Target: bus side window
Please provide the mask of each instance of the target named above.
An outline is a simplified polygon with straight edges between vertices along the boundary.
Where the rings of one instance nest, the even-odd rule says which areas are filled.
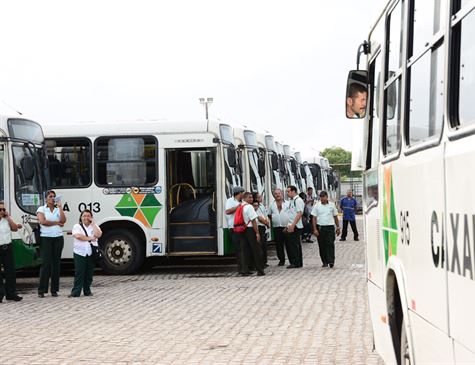
[[[388,18],[389,27],[388,28],[387,44],[386,51],[388,56],[387,69],[385,76],[384,107],[383,142],[383,151],[385,155],[393,154],[399,151],[400,145],[400,123],[401,117],[400,113],[401,109],[400,101],[402,65],[401,57],[402,33],[402,14],[404,1],[402,0],[397,3]]]
[[[80,188],[89,186],[91,183],[91,143],[89,139],[85,138],[61,138],[57,139],[46,139],[47,152],[49,167],[50,181],[53,188]]]
[[[381,53],[379,53],[371,64],[369,77],[370,89],[370,123],[368,127],[367,163],[366,166],[369,169],[377,167],[379,162],[380,144],[380,137],[379,133],[381,120],[380,119],[380,108],[379,108],[381,80]]]

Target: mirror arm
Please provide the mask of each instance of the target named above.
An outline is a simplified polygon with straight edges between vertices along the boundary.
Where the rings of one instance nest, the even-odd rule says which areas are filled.
[[[361,44],[359,45],[357,53],[357,65],[356,69],[359,70],[360,58],[361,54],[365,53],[364,54],[366,55],[370,53],[370,44],[366,40]]]

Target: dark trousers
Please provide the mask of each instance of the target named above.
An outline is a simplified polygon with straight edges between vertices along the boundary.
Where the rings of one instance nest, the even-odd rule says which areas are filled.
[[[239,233],[235,233],[231,228],[229,231],[231,240],[235,249],[236,256],[237,268],[238,273],[242,273],[243,272],[242,267],[242,257],[241,248],[240,235]]]
[[[254,266],[258,272],[263,272],[262,250],[260,244],[257,240],[255,232],[253,228],[246,228],[246,231],[240,235],[241,243],[242,262],[242,266],[243,272],[250,272],[250,267]]]
[[[12,297],[16,295],[16,274],[14,261],[12,243],[0,246],[0,270],[3,266],[3,273],[0,271],[0,298],[3,298],[3,296]],[[4,282],[4,277],[5,279],[5,285]]]
[[[348,223],[350,223],[354,238],[354,239],[358,239],[358,233],[355,220],[343,220],[343,228],[342,232],[341,239],[346,239],[348,231]]]
[[[60,266],[62,250],[63,250],[64,242],[63,236],[58,237],[41,237],[40,251],[42,262],[40,270],[40,276],[38,293],[47,293],[48,291],[50,276],[51,278],[51,292],[54,293],[59,291]]]
[[[283,231],[285,227],[273,227],[274,231],[276,247],[276,253],[280,263],[285,263],[285,251],[284,247],[286,246],[286,235]]]
[[[263,265],[266,265],[267,263],[267,242],[266,227],[264,226],[258,226],[260,238],[260,245],[262,253],[262,259]]]
[[[334,264],[335,260],[335,226],[331,225],[332,226],[318,226],[319,235],[317,236],[318,240],[320,255],[323,264]]]
[[[80,296],[82,289],[84,293],[86,295],[91,294],[91,286],[93,279],[93,274],[95,266],[94,258],[91,256],[82,256],[74,253],[74,262],[75,270],[74,285],[70,295],[75,296]]]
[[[288,232],[286,234],[286,248],[290,264],[297,267],[302,267],[303,265],[302,247],[301,242],[301,235],[302,229],[295,228],[292,233]]]

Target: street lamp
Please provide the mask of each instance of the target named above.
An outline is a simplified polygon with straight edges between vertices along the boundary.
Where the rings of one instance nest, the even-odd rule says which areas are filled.
[[[205,112],[207,124],[207,132],[209,129],[209,122],[208,105],[209,105],[213,103],[213,98],[207,97],[209,98],[199,98],[200,103],[205,106]]]

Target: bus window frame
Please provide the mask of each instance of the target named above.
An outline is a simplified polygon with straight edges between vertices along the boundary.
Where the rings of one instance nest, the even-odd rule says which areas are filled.
[[[66,140],[86,140],[90,149],[89,164],[90,162],[91,175],[90,180],[88,185],[80,186],[73,186],[67,187],[63,186],[53,187],[53,190],[58,189],[63,190],[63,189],[67,190],[72,189],[86,189],[92,186],[93,182],[95,183],[95,167],[93,157],[94,152],[93,148],[93,144],[90,138],[86,137],[61,137],[58,138],[50,137],[44,139],[47,140],[61,141]]]
[[[95,138],[94,143],[94,156],[93,160],[94,168],[94,183],[97,187],[108,188],[117,188],[132,187],[127,185],[107,184],[99,184],[97,175],[98,171],[97,164],[97,145],[99,140],[104,139],[121,139],[140,138],[144,139],[149,138],[153,139],[155,143],[155,171],[156,177],[154,182],[146,184],[137,185],[135,186],[146,187],[155,186],[159,180],[159,157],[158,159],[159,151],[159,146],[158,139],[153,135],[102,135]],[[129,161],[121,161],[124,162],[131,162]]]
[[[383,54],[381,48],[382,47],[378,47],[369,61],[367,66],[370,66],[369,73],[369,80],[370,82],[368,86],[372,87],[367,89],[369,93],[368,118],[368,133],[367,144],[365,153],[366,153],[365,171],[371,170],[372,168],[373,140],[375,136],[373,134],[373,124],[374,122],[373,111],[376,100],[376,96],[374,92],[375,88],[375,75],[374,64],[377,58],[381,56],[381,65],[383,64],[382,59]],[[381,150],[381,118],[378,118],[380,122],[379,131],[378,135],[375,137],[379,139],[378,147],[380,156],[378,163],[378,165],[381,160],[382,151]],[[381,92],[382,80],[379,80],[380,85],[378,91]]]
[[[460,27],[464,19],[470,14],[475,11],[475,4],[470,5],[458,10],[451,9],[451,15],[449,23],[450,31],[450,43],[448,72],[449,88],[449,95],[448,110],[445,114],[447,117],[447,122],[448,126],[447,131],[447,137],[449,141],[453,141],[470,136],[475,134],[475,123],[464,125],[459,124],[459,86],[458,82],[461,45],[460,42],[460,30],[455,28]]]
[[[442,28],[434,34],[428,44],[421,50],[414,55],[413,38],[414,4],[414,0],[409,0],[408,6],[408,24],[407,49],[410,55],[411,56],[407,58],[405,74],[406,72],[406,96],[405,104],[410,107],[410,96],[412,76],[412,66],[429,52],[430,53],[441,47],[445,47],[444,54],[444,59],[446,59],[447,51],[447,43],[445,37],[446,28]],[[410,108],[406,106],[404,116],[403,127],[404,150],[403,152],[405,157],[425,150],[439,146],[443,138],[446,121],[447,112],[444,113],[445,118],[441,125],[440,134],[431,136],[425,140],[417,142],[413,145],[409,144],[410,122],[409,114]],[[447,98],[447,94],[443,97]]]
[[[381,138],[381,146],[380,146],[382,154],[380,160],[380,164],[383,165],[398,159],[400,157],[402,150],[402,139],[401,130],[404,120],[399,121],[397,130],[399,134],[397,150],[391,153],[386,152],[387,113],[387,91],[389,87],[400,79],[400,84],[399,93],[401,93],[405,76],[406,59],[403,56],[403,62],[399,69],[395,71],[394,75],[388,78],[389,58],[388,56],[389,52],[390,22],[392,13],[397,6],[401,3],[401,32],[403,32],[403,36],[401,40],[401,44],[403,51],[406,47],[403,46],[407,43],[407,29],[405,29],[403,21],[406,10],[407,12],[408,0],[398,0],[386,11],[385,18],[385,31],[384,58],[383,62],[384,66],[383,73],[384,77],[383,84],[383,100],[382,127],[380,132]],[[400,119],[404,118],[403,111],[404,102],[400,96],[399,101],[399,109]]]

